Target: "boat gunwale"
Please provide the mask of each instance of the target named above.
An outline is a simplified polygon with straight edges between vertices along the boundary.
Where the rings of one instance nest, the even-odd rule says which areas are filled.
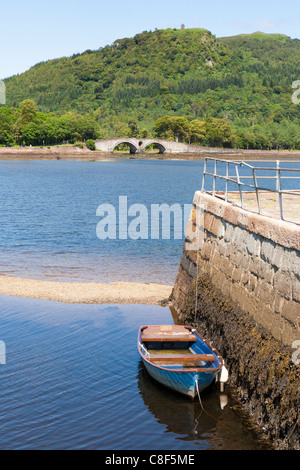
[[[158,365],[153,362],[149,360],[145,354],[143,354],[141,346],[144,343],[141,339],[143,330],[149,326],[155,326],[157,327],[161,325],[144,325],[139,328],[138,341],[138,350],[143,360],[144,360],[149,364],[158,369],[172,373],[215,373],[219,372],[222,368],[224,364],[224,360],[220,354],[208,341],[203,338],[195,328],[190,325],[183,325],[186,329],[193,330],[193,334],[194,334],[205,344],[206,344],[217,357],[220,363],[219,367],[211,367],[207,368],[199,367],[192,367],[185,369],[179,369],[174,368],[172,369]]]

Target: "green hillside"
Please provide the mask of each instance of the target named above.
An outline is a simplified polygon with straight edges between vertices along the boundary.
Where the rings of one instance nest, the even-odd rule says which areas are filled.
[[[116,40],[113,44],[95,51],[88,50],[84,53],[40,63],[23,73],[6,80],[7,96],[7,106],[15,110],[11,118],[15,123],[21,117],[17,110],[25,99],[34,100],[41,120],[41,113],[51,113],[52,120],[81,115],[94,124],[95,130],[87,135],[92,138],[96,135],[102,137],[119,136],[130,133],[148,135],[152,134],[154,123],[161,117],[185,117],[188,123],[205,123],[206,129],[211,120],[220,119],[230,123],[233,138],[227,139],[227,145],[258,148],[270,146],[275,147],[300,148],[300,105],[293,104],[291,98],[293,81],[300,80],[300,41],[280,34],[267,34],[259,32],[218,39],[205,29],[166,30],[140,33],[133,37]],[[210,145],[213,139],[198,138],[199,143]],[[181,132],[179,137],[190,140],[189,132]],[[172,139],[172,133],[163,132]]]

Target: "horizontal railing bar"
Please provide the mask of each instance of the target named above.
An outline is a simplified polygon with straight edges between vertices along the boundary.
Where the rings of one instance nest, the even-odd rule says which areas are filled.
[[[281,168],[271,167],[252,167],[251,169],[258,171],[271,171],[275,172],[279,171],[294,172],[300,172],[300,168],[287,168],[279,167]]]
[[[250,167],[251,169],[254,168],[263,168],[261,167],[257,167],[253,165],[251,165],[245,161],[240,161],[223,159],[219,159],[212,157],[205,157],[206,160],[210,160],[215,161],[216,159],[218,163],[226,163],[233,164],[241,166],[241,165]],[[273,163],[277,164],[278,161],[281,163],[287,163],[287,160],[279,160],[269,160],[268,163]],[[292,159],[293,163],[300,163],[300,160],[296,159]],[[259,162],[264,162],[264,160],[255,160]]]
[[[269,191],[274,192],[280,192],[278,191],[280,190],[276,189],[267,188],[255,185],[248,184],[242,183],[244,182],[239,182],[236,180],[228,178],[225,176],[215,175],[211,175],[209,176],[213,176],[222,180],[225,180],[230,182],[234,184],[241,185],[239,186],[246,187],[261,190]],[[205,174],[208,175],[210,174]],[[249,179],[251,178],[246,178]]]
[[[268,189],[262,188],[264,189],[252,187],[254,188],[252,189],[257,189],[261,191],[263,191],[275,193],[288,194],[298,196],[300,196],[300,190],[288,191],[290,190],[276,190]],[[217,193],[225,193],[225,191],[219,190],[218,190],[214,192]],[[204,191],[208,193],[212,193],[213,191],[208,190],[204,189]],[[228,191],[228,193],[235,192],[240,192],[237,190],[235,191]],[[255,191],[251,191],[251,193],[253,192]]]
[[[218,178],[223,178],[227,179],[226,175],[220,175],[207,172],[206,172],[203,174],[210,176],[214,176]],[[259,179],[277,179],[277,176],[261,176],[257,175],[256,178]],[[281,179],[300,179],[300,176],[294,176],[296,177],[290,176],[281,176]],[[239,176],[240,179],[253,179],[253,178],[252,174],[251,176]],[[231,176],[229,176],[227,177],[233,179],[237,177],[235,175]]]
[[[248,185],[240,182],[239,184],[237,181],[231,181],[235,184],[239,185],[240,187],[244,187],[251,188],[255,190],[265,191],[279,193],[285,193],[294,194],[297,196],[300,194],[300,190],[296,190],[292,191],[286,190],[274,189],[256,186],[254,185]],[[213,191],[209,191],[210,192],[214,192]],[[203,189],[206,191],[208,190]],[[230,192],[232,191],[227,191]]]
[[[220,160],[210,157],[205,158],[208,160],[216,161],[221,164],[222,163],[227,163],[233,165],[246,166],[250,168],[255,170],[276,171],[280,170],[281,171],[293,171],[300,172],[300,168],[289,168],[279,167],[281,168],[273,167],[268,167],[254,166],[249,164],[245,162],[241,162],[228,160]],[[276,161],[273,162],[276,163]]]

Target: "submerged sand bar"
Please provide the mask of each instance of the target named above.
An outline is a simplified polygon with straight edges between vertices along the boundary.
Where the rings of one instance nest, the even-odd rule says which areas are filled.
[[[162,305],[167,304],[172,290],[172,286],[151,283],[147,283],[117,282],[109,284],[93,283],[63,282],[57,282],[1,276],[0,279],[0,295],[16,296],[56,301],[68,303],[93,303],[102,304],[106,303],[125,304],[143,304]]]

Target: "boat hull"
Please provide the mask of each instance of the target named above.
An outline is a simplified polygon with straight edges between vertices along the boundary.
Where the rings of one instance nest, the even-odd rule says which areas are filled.
[[[197,394],[196,380],[198,383],[198,388],[199,392],[203,391],[206,388],[216,379],[217,372],[200,372],[202,373],[192,372],[189,373],[185,372],[173,372],[158,368],[147,361],[143,360],[144,365],[149,375],[160,383],[169,388],[194,399]]]

